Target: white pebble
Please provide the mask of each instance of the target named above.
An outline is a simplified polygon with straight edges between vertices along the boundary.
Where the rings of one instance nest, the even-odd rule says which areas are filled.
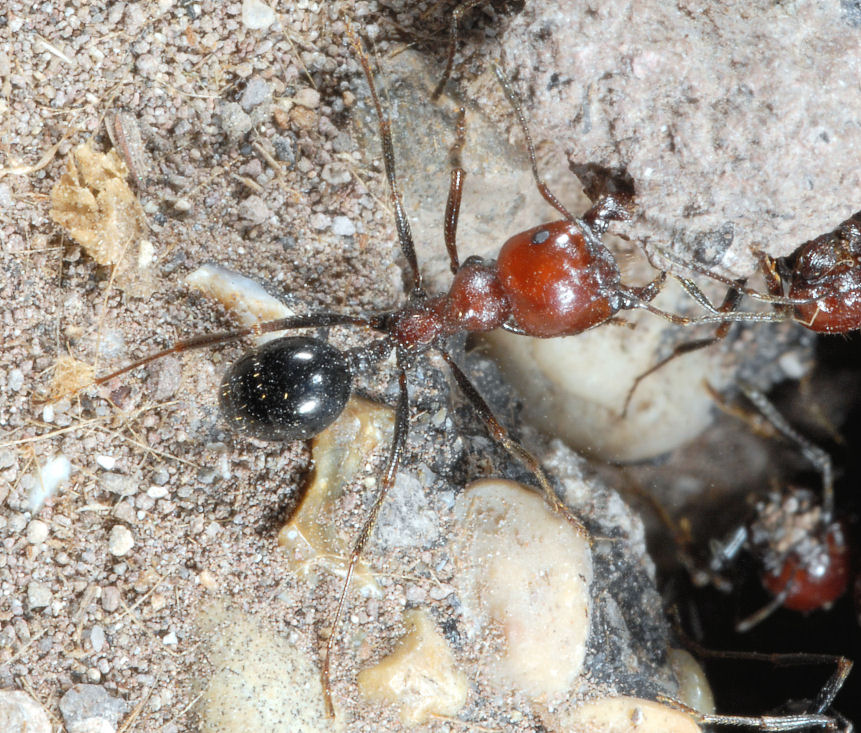
[[[117,461],[115,457],[106,455],[97,455],[95,458],[96,463],[102,468],[109,471],[113,470],[115,468]]]
[[[134,539],[130,530],[122,525],[117,525],[112,528],[109,537],[109,552],[113,555],[118,557],[125,556],[134,545]]]
[[[43,608],[49,605],[52,599],[52,594],[50,589],[46,584],[36,581],[31,581],[27,587],[27,595],[28,603],[31,608]]]
[[[27,527],[27,542],[35,546],[43,542],[47,539],[49,532],[49,528],[47,524],[40,520],[32,520]]]
[[[337,235],[346,237],[349,236],[353,236],[356,232],[356,228],[352,221],[347,216],[337,216],[333,218],[332,227],[332,232]]]
[[[59,485],[69,479],[71,471],[71,464],[68,458],[63,455],[58,455],[51,458],[34,472],[36,482],[28,497],[29,508],[34,513],[41,508],[47,498],[53,494]]]
[[[271,8],[260,0],[243,0],[242,9],[242,22],[248,28],[256,30],[269,27],[275,21],[275,13]]]
[[[95,653],[100,653],[104,647],[106,640],[104,629],[98,625],[94,625],[90,632],[90,642]]]
[[[170,646],[174,646],[178,644],[178,639],[176,634],[174,631],[170,631],[162,637],[162,642],[166,645]]]
[[[483,676],[502,690],[516,690],[533,699],[545,700],[566,693],[575,683],[584,663],[591,612],[590,588],[593,571],[588,539],[561,517],[553,513],[541,496],[521,485],[506,480],[477,481],[456,499],[454,511],[457,523],[452,554],[459,569],[454,579],[472,627],[470,633],[486,635],[491,627],[503,636],[500,653],[487,655]]]
[[[273,320],[295,315],[295,312],[269,293],[257,282],[228,269],[212,263],[208,263],[200,267],[186,277],[187,285],[198,290],[222,303],[237,319],[245,327],[262,321]],[[263,335],[255,340],[258,345],[281,335],[276,333]]]

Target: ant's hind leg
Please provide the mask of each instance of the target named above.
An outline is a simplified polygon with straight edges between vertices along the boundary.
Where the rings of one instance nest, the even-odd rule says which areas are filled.
[[[487,403],[447,351],[440,349],[440,353],[448,364],[458,386],[485,424],[492,437],[503,446],[510,455],[519,461],[533,474],[540,485],[546,501],[555,512],[566,519],[582,537],[590,538],[590,534],[583,524],[557,496],[546,474],[537,459],[518,442],[511,438],[504,427],[498,422]]]
[[[325,706],[328,717],[334,718],[334,708],[331,694],[330,673],[332,652],[339,623],[344,611],[351,580],[364,549],[376,523],[382,505],[395,480],[409,429],[409,407],[406,372],[402,360],[398,357],[399,396],[395,416],[395,421],[392,442],[381,477],[378,493],[352,548],[344,581],[332,623],[330,634],[326,644],[321,672]]]
[[[206,348],[231,342],[249,336],[257,336],[266,333],[306,328],[318,328],[342,325],[348,325],[372,328],[379,328],[378,318],[357,317],[341,314],[324,312],[305,316],[292,316],[272,321],[256,324],[231,331],[203,334],[175,342],[173,345],[161,351],[150,354],[106,375],[93,380],[93,384],[98,385],[106,383],[116,377],[169,355],[196,349]]]
[[[458,34],[460,22],[463,16],[474,7],[485,0],[465,0],[456,7],[452,12],[449,23],[449,44],[446,62],[446,66],[442,77],[435,88],[431,96],[431,100],[437,100],[441,94],[450,78],[458,43]]]
[[[418,265],[414,243],[408,218],[404,208],[396,171],[394,149],[391,132],[391,122],[380,102],[367,54],[353,27],[348,21],[347,32],[351,45],[362,67],[369,89],[372,101],[377,115],[385,170],[389,186],[390,198],[394,212],[399,244],[410,269],[413,283],[413,290],[418,293],[423,292],[423,280]]]

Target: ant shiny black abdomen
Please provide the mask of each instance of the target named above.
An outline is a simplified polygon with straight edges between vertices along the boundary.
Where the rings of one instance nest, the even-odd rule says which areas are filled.
[[[221,384],[219,406],[231,428],[260,439],[289,441],[309,439],[328,427],[341,413],[351,393],[352,375],[347,360],[339,350],[321,339],[302,337],[286,337],[271,341],[246,354],[232,365]]]

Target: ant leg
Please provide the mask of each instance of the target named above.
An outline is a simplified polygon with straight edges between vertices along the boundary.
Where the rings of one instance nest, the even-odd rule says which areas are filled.
[[[837,668],[833,674],[822,688],[814,701],[811,712],[822,713],[830,708],[848,676],[853,668],[853,662],[847,658],[842,656],[837,658]]]
[[[445,211],[444,230],[445,242],[450,261],[450,267],[453,274],[457,274],[459,267],[459,260],[456,243],[456,234],[462,195],[465,172],[462,166],[461,154],[465,143],[465,110],[462,106],[459,110],[455,134],[455,141],[450,150],[450,159],[452,167],[449,192]]]
[[[736,633],[745,633],[749,631],[773,614],[776,611],[782,607],[787,598],[795,589],[795,580],[801,572],[797,571],[793,579],[786,583],[779,593],[772,598],[768,603],[753,613],[744,618],[737,621],[734,626]]]
[[[743,383],[738,386],[745,396],[773,426],[789,440],[795,443],[802,453],[814,466],[821,475],[822,479],[822,513],[824,522],[830,522],[834,505],[833,474],[833,464],[830,455],[824,450],[811,442],[792,427],[762,392],[749,385]]]
[[[591,537],[588,531],[579,519],[558,498],[546,474],[537,459],[518,442],[511,438],[504,427],[497,420],[486,402],[466,375],[455,362],[452,356],[445,349],[439,348],[440,353],[448,364],[459,387],[486,426],[492,437],[503,446],[510,455],[518,460],[533,474],[540,485],[546,501],[554,511],[568,521],[578,533],[587,538]]]
[[[656,245],[650,245],[664,260],[695,273],[738,290],[755,300],[775,305],[784,305],[791,306],[807,304],[814,301],[814,298],[800,299],[786,297],[777,292],[767,294],[763,294],[751,288],[738,285],[736,280],[712,271],[698,263],[680,258],[672,252],[663,247]],[[700,290],[688,280],[674,275],[686,289],[692,285],[694,290]],[[655,269],[664,269],[653,262],[652,257],[647,250],[647,258]],[[700,302],[699,298],[690,290],[687,291]],[[783,314],[780,320],[788,320],[787,316]]]
[[[765,731],[787,731],[808,730],[811,726],[821,727],[831,730],[836,730],[835,717],[823,714],[805,713],[784,715],[760,716],[727,715],[717,714],[703,714],[685,706],[681,707],[694,717],[698,724],[754,728]]]
[[[358,58],[363,69],[378,119],[380,137],[385,169],[390,191],[390,198],[394,211],[400,246],[411,270],[414,292],[423,293],[423,283],[417,260],[414,244],[408,219],[403,206],[402,198],[397,180],[394,151],[391,133],[391,122],[384,112],[377,93],[368,57],[352,25],[347,20],[347,33],[355,54]]]
[[[732,322],[724,322],[718,326],[713,336],[695,340],[677,345],[670,354],[636,377],[628,392],[623,406],[622,417],[626,416],[634,394],[642,381],[661,369],[670,362],[681,356],[710,346],[725,338],[729,331]],[[742,294],[737,289],[730,289],[727,294],[720,308],[715,310],[716,313],[734,311],[740,301]]]
[[[321,672],[325,706],[327,717],[334,718],[334,709],[331,695],[330,676],[330,663],[337,629],[345,608],[346,598],[354,571],[374,527],[382,505],[395,480],[409,428],[409,409],[406,373],[400,348],[397,352],[399,391],[392,442],[381,477],[381,483],[373,505],[352,548],[344,582],[332,622],[331,632],[326,644]]]
[[[445,69],[442,77],[438,83],[431,96],[432,102],[438,99],[451,76],[453,64],[458,42],[458,32],[461,19],[467,12],[485,0],[466,0],[455,8],[450,17],[449,30],[449,46]]]
[[[525,139],[533,176],[537,187],[543,198],[569,221],[575,221],[573,216],[550,190],[540,175],[538,170],[533,142],[528,128],[521,104],[507,77],[499,66],[494,63],[494,71],[507,99],[514,110]]]
[[[696,717],[704,724],[757,726],[764,730],[794,730],[812,725],[826,726],[833,729],[840,716],[824,716],[825,712],[830,708],[853,667],[853,662],[846,657],[833,655],[802,652],[794,653],[769,653],[742,651],[723,651],[710,649],[691,639],[681,626],[676,612],[672,617],[673,626],[681,641],[696,657],[763,662],[778,666],[808,666],[834,664],[835,670],[821,688],[806,712],[795,715],[758,717],[734,716],[705,716],[695,712]],[[673,706],[677,701],[670,701]]]
[[[380,317],[357,317],[336,313],[322,312],[303,316],[294,316],[266,322],[230,331],[201,335],[178,341],[168,348],[141,358],[109,374],[94,380],[93,384],[98,385],[103,384],[116,377],[168,355],[194,349],[205,348],[230,342],[249,336],[258,336],[266,333],[305,328],[313,328],[349,325],[380,329],[381,321]]]

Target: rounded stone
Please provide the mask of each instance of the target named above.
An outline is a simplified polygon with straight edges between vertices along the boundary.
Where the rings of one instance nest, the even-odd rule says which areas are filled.
[[[134,544],[134,539],[130,530],[122,525],[117,525],[112,528],[109,537],[109,551],[113,556],[121,557],[127,554]]]

